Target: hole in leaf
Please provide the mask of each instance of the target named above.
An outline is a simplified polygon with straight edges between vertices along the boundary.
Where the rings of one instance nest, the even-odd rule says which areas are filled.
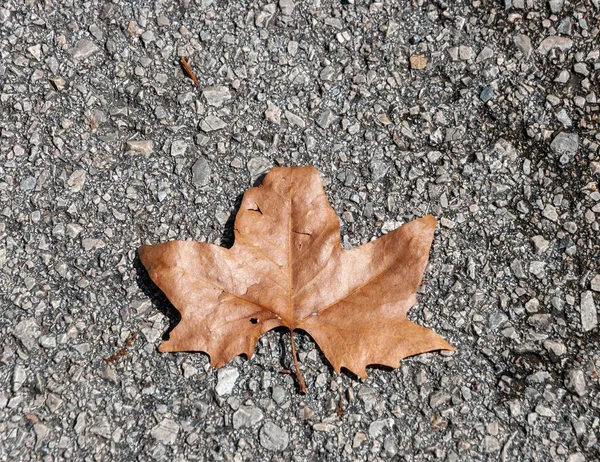
[[[251,318],[250,321],[252,324],[256,324],[258,323],[258,319],[256,318]]]

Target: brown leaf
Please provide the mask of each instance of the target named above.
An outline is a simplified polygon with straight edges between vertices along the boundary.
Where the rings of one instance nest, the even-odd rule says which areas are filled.
[[[350,250],[341,248],[338,217],[328,202],[316,170],[312,167],[272,168],[261,185],[246,191],[235,221],[235,244],[229,249],[210,244],[187,241],[173,241],[139,248],[139,255],[150,276],[181,314],[181,320],[159,348],[162,352],[203,351],[209,354],[212,366],[219,368],[241,353],[252,356],[259,335],[283,325],[291,330],[293,355],[296,361],[293,333],[298,328],[311,334],[337,373],[343,367],[364,378],[366,365],[375,364],[397,367],[401,358],[429,351],[454,348],[433,331],[409,321],[406,316],[408,309],[416,303],[416,292],[426,265],[436,223],[432,215],[411,222],[369,243]],[[296,363],[296,375],[303,385]]]

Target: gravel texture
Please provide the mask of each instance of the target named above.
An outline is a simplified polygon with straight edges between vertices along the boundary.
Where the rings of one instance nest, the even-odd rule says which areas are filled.
[[[596,0],[361,1],[281,0],[277,3],[199,0],[124,1],[0,0],[0,443],[0,460],[298,460],[591,461],[600,459],[600,361],[598,317],[600,302],[600,109],[600,2]],[[231,245],[232,221],[241,194],[274,165],[311,165],[319,168],[330,200],[341,218],[343,246],[360,245],[413,218],[432,212],[440,222],[413,320],[432,328],[457,347],[456,353],[432,353],[405,360],[397,370],[373,368],[365,382],[345,373],[337,377],[308,335],[296,336],[309,395],[300,395],[292,376],[279,373],[291,365],[288,334],[272,331],[260,339],[253,359],[237,358],[217,373],[204,354],[159,354],[156,346],[178,317],[139,264],[138,245],[181,238]],[[199,79],[198,89],[180,66],[185,56]]]

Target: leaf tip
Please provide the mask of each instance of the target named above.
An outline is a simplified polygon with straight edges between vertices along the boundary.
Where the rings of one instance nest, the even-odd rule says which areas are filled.
[[[425,216],[420,219],[425,225],[433,229],[436,227],[437,223],[437,219],[431,214]]]

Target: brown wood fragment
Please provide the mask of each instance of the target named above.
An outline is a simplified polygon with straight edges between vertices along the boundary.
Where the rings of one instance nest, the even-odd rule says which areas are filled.
[[[126,348],[121,348],[114,354],[106,358],[104,358],[104,361],[110,364],[110,363],[114,363],[120,359],[120,358],[129,354],[129,350]]]
[[[137,333],[135,332],[131,332],[125,341],[126,346],[131,346],[133,343],[137,338]]]
[[[413,69],[421,70],[426,68],[427,64],[427,58],[423,55],[414,55],[410,57],[410,67]]]
[[[190,66],[184,57],[181,57],[181,64],[184,70],[189,77],[193,80],[195,85],[199,88],[200,86],[199,82],[195,74]]]
[[[129,354],[129,349],[126,347],[130,347],[137,338],[137,332],[131,332],[125,340],[124,343],[127,346],[118,350],[112,355],[108,357],[104,358],[104,361],[110,364],[117,362],[121,358]]]

